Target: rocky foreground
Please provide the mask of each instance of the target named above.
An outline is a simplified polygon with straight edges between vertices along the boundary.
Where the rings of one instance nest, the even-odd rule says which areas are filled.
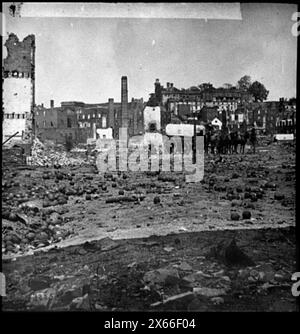
[[[183,174],[162,172],[134,173],[111,173],[99,174],[95,167],[86,165],[12,168],[4,165],[2,187],[2,243],[3,271],[6,276],[7,295],[3,300],[3,310],[198,310],[273,310],[294,311],[296,306],[291,293],[291,276],[295,269],[295,147],[291,144],[271,144],[259,148],[257,155],[206,156],[204,181],[197,184],[186,184]]]

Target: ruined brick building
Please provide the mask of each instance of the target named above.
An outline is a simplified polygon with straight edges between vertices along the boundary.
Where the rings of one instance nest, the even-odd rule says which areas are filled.
[[[33,110],[35,103],[35,35],[30,35],[24,38],[21,42],[15,34],[10,34],[5,44],[7,51],[7,56],[3,62],[2,73],[3,89],[2,120],[2,143],[15,134],[17,134],[7,143],[24,143],[29,142],[32,137],[33,125]]]
[[[145,105],[143,99],[133,99],[128,104],[127,77],[122,77],[121,82],[121,102],[114,102],[114,99],[109,98],[107,102],[90,104],[77,101],[71,101],[61,102],[61,107],[54,107],[54,101],[50,100],[50,108],[46,108],[42,105],[36,106],[34,111],[35,117],[35,132],[41,141],[49,140],[59,144],[64,144],[69,137],[75,144],[82,143],[87,143],[87,138],[96,139],[101,131],[106,134],[109,128],[113,137],[118,139],[120,126],[127,127],[129,136],[137,135],[143,132],[143,110]]]

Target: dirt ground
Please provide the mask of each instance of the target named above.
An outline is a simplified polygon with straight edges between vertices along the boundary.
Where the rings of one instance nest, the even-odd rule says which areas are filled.
[[[291,144],[272,144],[260,146],[256,154],[217,156],[205,156],[205,176],[201,183],[187,184],[182,173],[114,173],[98,174],[94,167],[88,166],[61,168],[4,168],[2,186],[3,197],[2,204],[2,270],[6,277],[6,295],[3,299],[3,310],[18,311],[22,310],[147,311],[175,310],[202,311],[296,311],[296,302],[291,293],[291,274],[296,271],[295,250],[295,147]]]

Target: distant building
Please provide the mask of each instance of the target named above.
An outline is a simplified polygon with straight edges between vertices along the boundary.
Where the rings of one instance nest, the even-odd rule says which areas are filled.
[[[77,108],[83,108],[77,105],[70,105],[66,104],[59,107],[54,107],[54,102],[52,99],[50,102],[50,108],[46,108],[42,105],[40,106],[36,106],[34,110],[35,126],[35,133],[37,137],[43,141],[46,140],[50,140],[58,144],[66,144],[67,139],[71,139],[75,143],[85,143],[89,135],[89,131],[84,131],[80,129],[77,117]]]
[[[225,110],[226,120],[235,119],[235,112],[239,106],[252,100],[252,96],[247,92],[234,88],[215,88],[210,84],[203,84],[198,87],[194,86],[187,89],[179,89],[174,87],[173,83],[167,82],[166,87],[162,86],[158,79],[155,80],[155,92],[151,94],[148,103],[149,106],[161,106],[165,107],[166,111],[178,116],[183,122],[191,116],[191,115],[198,114],[198,118],[205,122],[211,121],[215,117],[223,118],[222,114]]]
[[[50,108],[46,108],[42,105],[36,107],[34,111],[35,117],[35,127],[36,135],[42,140],[51,140],[57,143],[64,144],[67,138],[71,138],[76,143],[86,143],[88,138],[92,138],[97,139],[99,133],[98,129],[110,129],[113,137],[118,139],[119,129],[121,126],[121,112],[122,110],[121,103],[114,103],[114,99],[110,99],[105,103],[88,104],[76,101],[62,102],[60,107],[54,107],[54,101],[51,99]],[[144,130],[143,123],[143,114],[144,104],[143,99],[133,99],[128,105],[128,129],[129,136],[141,134]]]

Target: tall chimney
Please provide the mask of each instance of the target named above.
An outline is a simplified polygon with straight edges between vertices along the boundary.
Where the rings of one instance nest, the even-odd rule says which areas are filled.
[[[54,108],[54,100],[50,100],[50,107],[53,108]]]
[[[112,128],[113,130],[114,128],[115,123],[114,112],[114,100],[113,98],[109,98],[108,103],[108,126]]]
[[[126,76],[122,76],[121,81],[121,126],[124,128],[128,128],[128,95],[127,78]]]

